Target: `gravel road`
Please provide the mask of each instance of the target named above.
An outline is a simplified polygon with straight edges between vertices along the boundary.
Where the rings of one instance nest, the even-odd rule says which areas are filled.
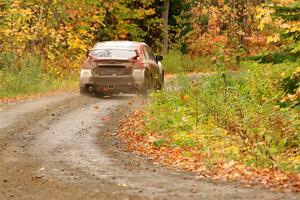
[[[68,199],[72,200],[79,199],[161,199],[204,199],[208,200],[225,199],[300,199],[300,193],[273,191],[256,187],[247,188],[237,183],[216,182],[204,179],[198,179],[196,175],[190,173],[171,170],[152,164],[147,159],[126,151],[121,142],[117,140],[114,134],[121,119],[136,107],[128,104],[132,101],[138,106],[141,100],[134,96],[123,96],[101,99],[90,97],[83,97],[76,93],[67,93],[60,95],[11,104],[0,104],[0,199]]]

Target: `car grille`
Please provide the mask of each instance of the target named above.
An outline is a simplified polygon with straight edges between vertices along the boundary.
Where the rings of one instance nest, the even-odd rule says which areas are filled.
[[[99,76],[113,76],[128,75],[132,72],[130,68],[126,68],[125,66],[99,66],[93,70],[94,75]]]

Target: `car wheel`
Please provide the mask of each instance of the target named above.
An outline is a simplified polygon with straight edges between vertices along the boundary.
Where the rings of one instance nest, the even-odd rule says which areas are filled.
[[[148,96],[150,92],[151,89],[152,91],[153,87],[153,81],[149,73],[147,71],[145,74],[145,78],[143,88],[141,92],[144,97],[148,97]]]
[[[154,89],[159,90],[163,89],[162,88],[162,85],[160,81],[157,81],[156,88]]]
[[[80,95],[84,95],[85,96],[90,95],[90,92],[85,88],[80,87]]]
[[[163,88],[164,84],[164,73],[163,71],[161,75],[160,73],[160,77],[157,84],[157,90],[161,90]]]

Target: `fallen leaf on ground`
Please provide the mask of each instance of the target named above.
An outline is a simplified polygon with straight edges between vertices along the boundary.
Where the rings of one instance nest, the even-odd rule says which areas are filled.
[[[108,123],[110,121],[110,117],[106,115],[107,116],[103,116],[102,119],[102,120],[104,123]]]
[[[128,149],[140,155],[150,158],[154,163],[158,163],[173,168],[196,172],[197,174],[196,178],[207,178],[215,180],[234,181],[238,181],[246,185],[246,186],[260,184],[267,188],[274,187],[283,189],[284,188],[288,188],[294,191],[300,192],[300,174],[290,174],[273,168],[267,169],[260,169],[252,167],[248,167],[240,163],[233,161],[226,163],[219,163],[212,169],[207,169],[203,162],[203,157],[199,154],[199,150],[196,148],[185,149],[168,147],[157,147],[153,142],[160,138],[160,135],[156,133],[141,134],[145,127],[144,117],[145,113],[142,111],[137,111],[123,119],[118,131],[118,137],[126,144]],[[186,151],[191,152],[191,157],[184,156]],[[103,121],[109,121],[109,118],[105,120]]]

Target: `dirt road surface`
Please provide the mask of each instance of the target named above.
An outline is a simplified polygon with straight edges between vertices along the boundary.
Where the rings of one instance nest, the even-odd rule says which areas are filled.
[[[203,179],[198,179],[196,175],[190,173],[171,170],[153,164],[145,158],[140,157],[128,152],[114,136],[119,120],[135,108],[127,103],[138,97],[126,96],[101,99],[81,96],[75,92],[62,95],[44,98],[37,100],[29,100],[21,103],[7,104],[0,105],[0,199],[73,199],[119,199],[123,200],[140,199],[204,199],[208,200],[225,199],[300,199],[300,193],[274,191],[255,187],[248,188],[236,183],[215,182]],[[135,104],[139,105],[139,100],[135,100]]]

